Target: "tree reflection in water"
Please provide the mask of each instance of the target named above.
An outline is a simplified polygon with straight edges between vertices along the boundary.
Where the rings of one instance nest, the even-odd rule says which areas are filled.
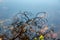
[[[56,39],[57,34],[53,31],[54,29],[51,29],[51,27],[48,26],[48,20],[46,19],[47,18],[47,13],[46,12],[38,12],[35,17],[32,18],[29,17],[34,16],[32,14],[26,11],[17,13],[13,18],[11,18],[12,21],[9,21],[8,20],[1,23],[2,24],[0,29],[2,28],[3,30],[0,30],[2,34],[3,37],[0,37],[0,40],[33,40],[36,36],[38,40],[39,40],[39,37],[40,35],[43,35],[46,40],[48,40],[50,37],[51,39]],[[6,22],[8,22],[9,24],[8,26],[6,25],[7,24]],[[6,23],[5,26],[4,23]],[[31,15],[29,16],[29,15]],[[10,22],[10,23],[9,22]],[[4,33],[3,33],[4,32]],[[1,35],[1,34],[0,35]]]

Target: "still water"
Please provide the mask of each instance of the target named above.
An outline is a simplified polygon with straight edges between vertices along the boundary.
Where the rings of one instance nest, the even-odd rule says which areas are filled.
[[[49,25],[50,24],[54,24],[55,26],[55,30],[58,31],[60,30],[60,17],[59,19],[60,15],[60,0],[0,0],[0,20],[3,20],[8,19],[12,17],[20,11],[26,11],[30,12],[34,15],[36,15],[36,13],[41,12],[47,12],[48,16],[47,17]],[[30,17],[31,17],[31,16],[30,15]]]

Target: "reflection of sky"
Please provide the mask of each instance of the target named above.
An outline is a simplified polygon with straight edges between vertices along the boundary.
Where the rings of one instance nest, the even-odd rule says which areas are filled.
[[[39,12],[44,11],[46,11],[48,13],[48,17],[49,23],[53,24],[51,23],[53,23],[57,26],[58,24],[58,28],[56,29],[58,29],[60,25],[59,20],[60,22],[60,17],[59,19],[60,15],[60,0],[0,0],[0,19],[5,19],[11,17],[20,10],[23,11],[31,11],[33,14],[38,12],[41,11]]]

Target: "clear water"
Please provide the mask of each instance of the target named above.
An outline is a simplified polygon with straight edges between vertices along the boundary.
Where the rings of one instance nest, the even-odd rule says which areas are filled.
[[[12,17],[17,13],[20,11],[25,11],[32,12],[33,15],[36,15],[36,13],[41,12],[47,12],[48,16],[47,15],[48,23],[49,24],[54,24],[55,26],[55,31],[59,31],[60,29],[60,17],[59,19],[60,15],[60,0],[0,0],[0,20],[8,19]],[[30,15],[30,17],[31,17],[31,16]]]

